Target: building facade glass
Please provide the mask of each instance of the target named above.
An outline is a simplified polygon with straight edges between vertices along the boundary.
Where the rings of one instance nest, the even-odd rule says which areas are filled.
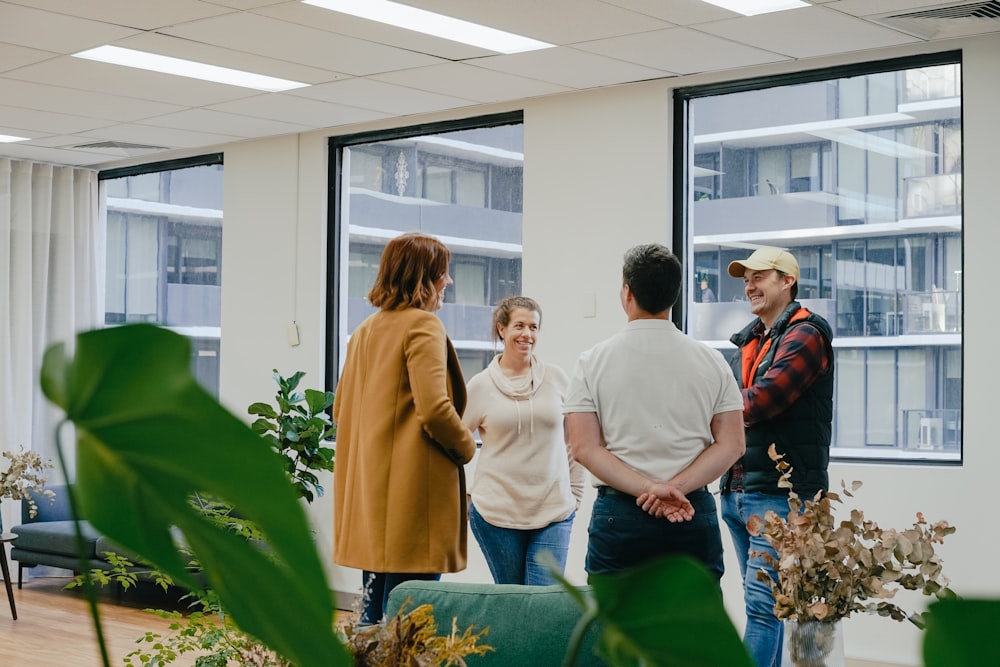
[[[192,344],[191,369],[199,384],[218,397],[221,324],[221,258],[223,205],[223,167],[220,157],[212,157],[201,164],[172,168],[154,164],[145,166],[147,170],[119,175],[114,170],[100,175],[106,212],[107,256],[105,304],[105,325],[139,322],[153,323],[186,335]]]
[[[334,290],[336,347],[342,360],[350,334],[374,310],[366,299],[376,275],[382,250],[388,240],[406,231],[421,231],[441,239],[452,251],[450,273],[455,283],[447,289],[444,307],[438,312],[458,352],[466,378],[484,368],[493,355],[491,318],[494,305],[504,296],[520,293],[523,166],[523,126],[519,121],[503,123],[426,132],[410,136],[366,137],[364,141],[346,139],[333,147],[340,181],[334,223]]]
[[[787,248],[797,256],[801,270],[799,301],[831,322],[835,332],[836,380],[833,456],[844,458],[907,460],[961,460],[962,338],[962,181],[961,64],[953,53],[910,64],[873,65],[870,72],[827,73],[812,80],[769,80],[756,87],[744,83],[731,92],[692,89],[685,98],[686,250],[687,262],[686,325],[691,334],[731,354],[730,336],[751,320],[741,281],[727,276],[727,265],[765,244]]]

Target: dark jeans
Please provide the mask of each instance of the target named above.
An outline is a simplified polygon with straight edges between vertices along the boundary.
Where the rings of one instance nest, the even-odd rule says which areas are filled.
[[[371,625],[381,622],[384,616],[390,592],[401,583],[408,580],[438,581],[442,575],[438,573],[378,573],[365,570],[363,574],[363,592],[362,607],[359,620],[360,626]]]
[[[589,530],[589,539],[586,567],[588,573],[611,573],[627,569],[665,555],[682,554],[691,556],[703,563],[714,576],[721,578],[724,570],[722,541],[715,501],[710,492],[704,488],[686,494],[695,509],[695,516],[688,522],[672,523],[666,519],[653,517],[637,506],[635,498],[606,486],[598,488],[598,497],[594,504]]]

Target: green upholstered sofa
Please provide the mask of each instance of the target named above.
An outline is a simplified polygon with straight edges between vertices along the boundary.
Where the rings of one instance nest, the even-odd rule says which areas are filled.
[[[470,656],[466,659],[469,667],[513,666],[536,667],[560,666],[566,654],[572,632],[583,611],[562,586],[537,586],[478,584],[442,581],[438,582],[410,580],[401,584],[390,592],[387,615],[395,615],[408,599],[407,611],[423,604],[432,604],[439,632],[449,632],[455,617],[460,632],[470,625],[478,629],[489,627],[489,633],[480,641],[494,649],[482,656]],[[594,646],[598,629],[593,626],[586,636],[577,664],[582,667],[603,667],[607,664],[595,655]]]

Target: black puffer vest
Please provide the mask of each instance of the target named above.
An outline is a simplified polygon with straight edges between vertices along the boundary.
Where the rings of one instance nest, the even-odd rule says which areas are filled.
[[[809,389],[786,411],[773,418],[746,428],[746,451],[742,458],[744,491],[782,495],[786,495],[789,490],[778,487],[779,473],[768,455],[768,447],[774,442],[778,454],[785,454],[784,460],[792,466],[791,480],[795,493],[807,500],[820,490],[828,490],[828,466],[832,424],[834,376],[831,327],[825,319],[802,308],[798,302],[792,302],[780,315],[771,332],[772,343],[755,370],[753,382],[762,376],[770,366],[784,336],[794,327],[804,323],[811,324],[822,332],[831,364],[828,371],[817,379]],[[760,322],[759,318],[729,339],[739,348],[730,362],[738,383],[743,389],[743,348],[754,339],[752,331]],[[727,472],[720,485],[723,490],[728,490],[731,473]]]

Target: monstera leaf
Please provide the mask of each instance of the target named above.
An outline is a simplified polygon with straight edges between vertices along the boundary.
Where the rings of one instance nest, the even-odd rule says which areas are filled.
[[[303,508],[284,471],[283,462],[267,443],[198,386],[189,371],[190,346],[184,337],[150,325],[139,324],[82,333],[76,339],[75,358],[68,358],[64,345],[53,346],[46,353],[42,370],[42,390],[77,428],[77,479],[74,487],[75,505],[99,531],[187,586],[198,586],[173,540],[177,530],[196,557],[207,585],[217,592],[230,616],[243,629],[300,667],[350,665],[352,661],[333,631],[334,604]],[[195,493],[222,499],[261,528],[268,548],[262,549],[207,520],[189,501]]]
[[[975,667],[1000,664],[1000,645],[994,640],[989,639],[1000,624],[1000,599],[960,599],[950,598],[938,600],[932,603],[925,614],[926,632],[923,643],[923,658],[926,667]]]
[[[584,607],[584,614],[574,633],[574,643],[584,635],[587,625],[597,621],[602,629],[598,644],[599,653],[609,664],[619,667],[753,667],[753,663],[724,608],[722,594],[718,582],[701,564],[689,557],[677,556],[654,561],[618,574],[589,576],[593,598],[586,599],[578,593],[573,595]],[[572,644],[566,662],[567,667],[575,663],[575,648]]]

